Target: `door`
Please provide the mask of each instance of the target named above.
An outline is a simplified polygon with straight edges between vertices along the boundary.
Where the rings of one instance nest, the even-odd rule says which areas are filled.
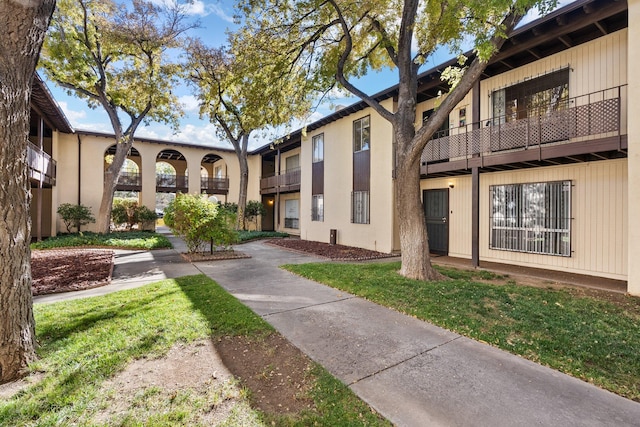
[[[429,241],[430,252],[444,255],[448,255],[449,241],[449,189],[436,189],[432,190],[423,190],[423,201],[427,230]]]
[[[262,216],[262,231],[274,231],[275,227],[274,226],[274,208],[275,200],[274,196],[262,196],[262,202],[266,209],[266,214]]]

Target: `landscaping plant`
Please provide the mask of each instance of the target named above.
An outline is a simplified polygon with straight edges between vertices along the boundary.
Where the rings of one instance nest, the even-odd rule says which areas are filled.
[[[147,227],[151,223],[157,219],[156,213],[144,205],[139,205],[137,199],[125,198],[115,198],[112,209],[111,216],[113,224],[117,227],[126,227],[129,231],[137,224],[141,224],[143,229]]]
[[[72,233],[71,229],[74,228],[79,232],[82,225],[84,225],[95,222],[95,218],[92,213],[89,207],[79,204],[76,205],[68,203],[64,203],[58,207],[57,212],[61,217],[67,229],[67,232]]]
[[[196,195],[180,194],[166,207],[164,219],[166,225],[171,228],[172,232],[182,238],[186,243],[189,253],[202,252],[205,245],[209,241],[212,252],[216,246],[226,248],[238,241],[237,233],[232,227],[235,217],[219,209],[217,204],[210,202],[205,195]]]

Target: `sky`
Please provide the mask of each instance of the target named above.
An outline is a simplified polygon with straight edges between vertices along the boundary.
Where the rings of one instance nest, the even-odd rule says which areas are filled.
[[[138,137],[180,142],[215,147],[231,148],[230,143],[218,137],[215,126],[205,117],[199,118],[198,103],[192,89],[185,84],[178,88],[176,93],[183,107],[185,115],[180,121],[180,128],[176,133],[170,126],[159,123],[141,124],[136,133]],[[200,27],[191,31],[189,36],[198,37],[208,46],[220,46],[225,43],[227,31],[237,27],[233,22],[234,8],[234,0],[207,1],[203,0],[193,0],[188,9],[189,16],[200,21]],[[64,112],[74,129],[108,133],[112,134],[113,130],[106,114],[101,108],[90,109],[84,100],[70,95],[52,82],[47,82],[50,91]],[[397,73],[389,69],[378,72],[373,72],[354,82],[366,93],[373,94],[392,86],[398,82]],[[333,108],[339,105],[345,106],[355,103],[358,99],[344,95],[336,95],[331,103],[325,103],[309,115],[305,123],[311,123],[331,113]],[[249,150],[258,148],[281,136],[281,129],[268,132],[255,133],[250,141]],[[434,67],[452,57],[446,50],[440,50],[423,66],[424,70]],[[536,18],[537,14],[533,12],[523,20],[522,25]],[[293,129],[301,128],[304,123],[295,123]],[[561,5],[568,3],[572,0],[560,0]],[[158,3],[167,0],[151,0]],[[125,120],[125,127],[129,123]]]

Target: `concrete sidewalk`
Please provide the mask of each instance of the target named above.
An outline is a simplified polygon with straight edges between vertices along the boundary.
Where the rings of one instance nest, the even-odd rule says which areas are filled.
[[[198,264],[198,268],[263,317],[291,342],[345,383],[358,395],[393,423],[402,426],[521,426],[532,425],[555,426],[640,426],[640,404],[623,398],[561,373],[351,295],[299,277],[277,268],[280,264],[314,262],[317,258],[290,252],[256,242],[243,245],[240,250],[250,255],[251,259]]]
[[[345,383],[358,395],[389,420],[398,426],[636,426],[640,425],[640,404],[623,398],[566,375],[354,296],[294,275],[278,268],[282,264],[324,261],[311,256],[284,250],[257,242],[242,245],[238,249],[252,258],[191,264],[184,262],[177,252],[184,250],[184,243],[160,229],[174,243],[175,250],[144,252],[128,251],[117,254],[113,285],[93,290],[34,298],[38,302],[82,297],[137,286],[167,277],[205,273],[274,326],[287,339]]]

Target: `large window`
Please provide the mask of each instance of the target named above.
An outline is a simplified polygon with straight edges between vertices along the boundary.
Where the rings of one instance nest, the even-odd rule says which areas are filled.
[[[494,124],[502,123],[532,117],[548,115],[555,111],[563,110],[568,107],[569,91],[569,69],[568,68],[525,81],[493,92],[492,97]]]
[[[286,172],[291,172],[296,170],[299,169],[300,165],[299,159],[299,155],[295,154],[297,155],[290,156],[285,159],[285,164]]]
[[[354,152],[358,152],[362,151],[369,150],[370,146],[370,118],[371,117],[367,116],[353,122],[353,126],[354,132],[353,131],[354,141]]]
[[[313,136],[312,141],[312,163],[316,163],[324,160],[324,145],[323,134]]]
[[[490,248],[511,251],[566,256],[571,256],[571,181],[558,181],[554,182],[523,184],[499,185],[490,187],[491,206],[490,215]]]
[[[354,191],[352,194],[352,223],[363,224],[369,224],[370,220],[369,215],[370,206],[369,201],[369,191]]]
[[[285,200],[285,227],[292,229],[299,229],[299,200],[295,199]]]
[[[312,195],[312,221],[320,221],[320,222],[324,221],[324,199],[322,194]]]

